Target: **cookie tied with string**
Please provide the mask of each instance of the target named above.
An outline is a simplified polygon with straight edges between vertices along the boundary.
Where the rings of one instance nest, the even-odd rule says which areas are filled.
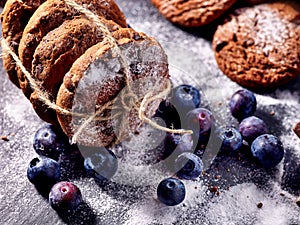
[[[22,37],[23,31],[27,23],[32,15],[35,11],[45,0],[8,0],[6,3],[1,15],[2,31],[2,35],[6,40],[11,48],[14,52],[14,53],[18,54],[18,50],[21,37]],[[3,55],[2,58],[4,67],[7,73],[8,78],[18,87],[20,87],[18,78],[17,73],[17,67],[13,59],[10,55]]]
[[[48,97],[50,101],[55,102],[56,96],[65,75],[69,70],[76,59],[82,55],[88,48],[101,41],[105,36],[97,26],[89,20],[83,16],[73,17],[73,20],[66,20],[62,25],[48,33],[39,44],[34,52],[32,64],[32,77],[36,79],[45,92],[49,93]],[[50,108],[39,99],[39,93],[35,91],[31,91],[30,100],[36,112],[43,120],[55,125],[59,125],[57,119],[55,110]],[[107,28],[111,32],[115,31],[121,28],[118,24],[110,20],[107,20],[100,16],[99,19]]]
[[[141,119],[141,110],[145,112],[145,116],[149,117],[154,114],[162,98],[160,94],[168,89],[169,82],[169,78],[167,57],[164,51],[158,42],[142,33],[137,32],[129,28],[121,29],[112,33],[112,39],[105,39],[87,50],[84,54],[75,61],[69,72],[65,75],[63,83],[58,93],[56,103],[62,108],[71,111],[73,115],[69,115],[62,112],[57,112],[59,122],[62,128],[67,135],[81,145],[96,146],[107,146],[113,144],[117,139],[122,140],[135,133],[143,122]],[[145,102],[147,96],[149,104],[140,104]]]
[[[156,128],[172,132],[174,131],[163,127],[148,119],[153,115],[162,99],[166,97],[170,89],[167,56],[158,42],[152,38],[128,28],[121,28],[127,26],[124,18],[116,10],[108,11],[101,17],[85,4],[78,4],[78,1],[84,2],[89,0],[65,0],[66,8],[53,13],[53,9],[43,10],[45,5],[64,2],[57,0],[49,0],[41,6],[39,1],[38,9],[31,18],[25,29],[22,40],[22,47],[14,49],[8,39],[1,40],[4,53],[11,57],[22,73],[20,79],[22,89],[31,102],[38,115],[44,120],[55,125],[60,126],[72,141],[81,145],[94,146],[110,146],[118,140],[122,141],[136,133],[143,124],[147,123]],[[111,13],[112,17],[123,19],[125,24],[119,24],[114,20],[105,19]],[[50,27],[44,28],[45,21],[50,22],[53,18],[53,23]],[[96,0],[102,4],[106,3],[113,0]],[[68,14],[65,9],[77,12],[74,14]],[[20,58],[17,54],[16,49],[19,49]]]
[[[44,3],[34,12],[24,30],[20,43],[18,51],[22,63],[29,72],[32,68],[32,63],[35,51],[46,35],[53,30],[61,26],[66,20],[73,20],[77,16],[82,15],[82,13],[67,5],[64,0],[49,0]],[[74,0],[74,2],[83,6],[92,12],[96,15],[105,19],[110,20],[118,24],[122,27],[127,27],[125,16],[113,0]],[[30,98],[32,91],[29,84],[22,71],[18,70],[18,76],[21,87],[26,97]],[[57,41],[57,45],[59,45],[59,41]],[[43,40],[44,43],[47,40]]]

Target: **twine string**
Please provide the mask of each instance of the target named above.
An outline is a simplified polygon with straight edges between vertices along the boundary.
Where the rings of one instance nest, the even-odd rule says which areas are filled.
[[[182,134],[192,134],[192,130],[176,129],[169,129],[158,124],[146,116],[145,112],[148,106],[153,102],[157,100],[166,98],[171,88],[171,82],[167,81],[167,87],[161,92],[157,94],[150,91],[144,96],[140,104],[137,106],[138,98],[132,91],[130,81],[132,80],[130,75],[129,67],[126,60],[119,47],[117,41],[105,25],[99,19],[94,13],[80,5],[79,5],[72,0],[65,0],[65,3],[88,17],[103,33],[105,37],[104,40],[108,42],[113,52],[118,56],[122,66],[123,66],[126,79],[125,79],[128,90],[128,93],[121,95],[122,107],[129,112],[133,106],[138,112],[139,119],[155,128],[166,132]],[[63,108],[50,100],[49,94],[30,73],[26,69],[19,58],[11,48],[6,40],[2,37],[1,43],[3,54],[10,55],[26,77],[32,89],[37,93],[40,100],[50,108],[63,115],[84,118],[84,122],[79,127],[72,137],[72,143],[77,143],[78,137],[91,122],[95,120],[98,121],[107,121],[118,117],[123,113],[116,113],[116,115],[104,117],[99,115],[106,110],[111,110],[115,109],[114,104],[116,99],[113,100],[106,103],[98,109],[92,115],[88,115],[85,113],[77,113]],[[125,98],[129,98],[130,105],[125,104]],[[120,120],[123,124],[123,119]]]
[[[130,91],[131,91],[130,80],[131,77],[129,76],[130,72],[129,69],[129,65],[128,65],[125,57],[122,53],[121,50],[118,45],[117,41],[109,30],[105,25],[105,24],[101,22],[98,16],[96,15],[91,11],[83,6],[78,4],[72,0],[65,0],[65,3],[69,6],[73,8],[78,11],[84,15],[97,26],[104,35],[105,37],[103,41],[107,41],[111,48],[115,54],[115,55],[119,56],[119,60],[121,61],[121,65],[123,66],[125,75],[126,75],[126,84],[127,84]]]
[[[160,93],[156,95],[154,95],[150,92],[146,94],[141,103],[139,108],[138,113],[139,119],[147,123],[153,127],[159,130],[160,130],[171,133],[184,134],[192,134],[193,132],[192,130],[178,129],[172,129],[165,127],[162,126],[158,124],[152,120],[148,118],[145,114],[147,107],[150,103],[156,100],[164,97],[168,94],[171,87],[171,83],[169,82],[168,81],[168,86],[165,90]]]
[[[103,41],[103,42],[107,42],[110,46],[110,48],[112,51],[112,55],[116,55],[120,61],[121,64],[124,69],[125,76],[125,80],[128,90],[128,92],[130,96],[126,96],[129,97],[134,98],[136,101],[136,96],[132,91],[130,82],[131,78],[130,75],[129,66],[127,63],[126,59],[118,45],[117,41],[113,36],[107,27],[100,21],[99,17],[92,12],[88,9],[78,4],[72,0],[65,0],[65,3],[69,6],[73,8],[78,11],[84,15],[97,26],[104,35],[105,37]],[[82,132],[89,124],[93,120],[94,116],[92,115],[83,123],[81,125],[78,130],[74,134],[72,139],[72,143],[76,143],[77,139],[77,138]],[[125,95],[121,95],[123,109],[130,112],[130,107],[135,105],[129,105],[125,104]],[[121,127],[125,127],[125,122],[122,118],[120,122],[121,123]],[[104,109],[104,106],[100,107]]]
[[[7,55],[11,55],[14,60],[16,64],[21,70],[29,82],[33,91],[36,91],[41,101],[50,108],[64,115],[66,115],[85,118],[87,117],[87,113],[76,113],[72,111],[70,111],[59,106],[49,100],[49,96],[46,90],[44,90],[42,86],[38,83],[26,69],[18,57],[15,53],[9,46],[7,42],[4,38],[2,38],[1,43],[3,54]],[[107,104],[107,106],[104,110],[100,109],[97,113],[98,116],[101,113],[106,109],[115,109],[109,104]],[[93,119],[100,121],[106,121],[107,119],[102,117],[98,117]],[[93,115],[90,116],[94,116],[94,113]]]
[[[108,102],[102,106],[100,110],[96,110],[96,112],[91,116],[85,120],[74,135],[73,134],[72,140],[72,144],[76,144],[77,142],[78,136],[82,133],[83,129],[84,129],[100,114],[109,107],[112,102],[114,102],[114,100],[109,102]],[[103,121],[111,120],[112,119],[116,118],[121,115],[121,112],[118,113],[113,115],[114,116],[102,117]]]

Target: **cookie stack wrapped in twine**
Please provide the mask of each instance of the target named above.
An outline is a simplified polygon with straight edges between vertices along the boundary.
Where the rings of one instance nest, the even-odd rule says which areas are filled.
[[[141,121],[150,125],[155,128],[166,132],[182,134],[192,134],[193,130],[177,129],[171,129],[160,125],[148,118],[145,113],[148,105],[157,100],[166,98],[171,89],[171,83],[169,79],[166,88],[162,92],[155,94],[150,91],[145,95],[139,105],[135,104],[138,102],[138,98],[131,89],[129,71],[129,67],[116,41],[108,29],[98,18],[94,13],[82,6],[76,3],[72,0],[65,0],[65,3],[69,6],[77,10],[83,14],[96,25],[105,36],[104,41],[108,43],[112,50],[113,56],[119,56],[121,63],[124,68],[126,87],[129,91],[125,94],[121,95],[121,102],[124,109],[130,112],[131,106],[138,110],[138,116]],[[28,80],[32,89],[38,93],[39,99],[43,102],[50,108],[63,115],[80,117],[85,119],[73,136],[71,141],[73,144],[77,143],[78,137],[89,124],[93,121],[105,121],[113,119],[118,116],[120,116],[120,113],[116,113],[115,115],[106,117],[100,117],[100,114],[107,110],[114,110],[113,106],[116,101],[116,98],[106,103],[91,115],[89,115],[82,113],[78,113],[62,108],[55,103],[49,100],[49,94],[39,84],[26,69],[18,57],[9,46],[6,40],[2,37],[1,43],[3,51],[3,54],[10,54],[25,76]],[[125,103],[125,98],[131,98],[129,105]],[[122,131],[122,124],[121,129]]]

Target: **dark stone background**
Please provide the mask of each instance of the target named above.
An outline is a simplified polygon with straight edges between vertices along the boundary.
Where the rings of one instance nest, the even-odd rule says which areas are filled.
[[[0,181],[0,224],[10,225],[15,224],[97,224],[222,224],[283,224],[300,224],[299,209],[295,203],[295,199],[300,193],[300,142],[290,129],[294,123],[300,119],[300,77],[295,81],[279,89],[265,93],[257,94],[258,108],[256,115],[264,119],[269,127],[270,132],[280,137],[285,146],[286,152],[283,162],[274,169],[268,170],[262,169],[251,160],[246,147],[239,156],[230,156],[218,154],[216,149],[210,154],[205,154],[206,172],[199,181],[190,182],[184,181],[187,188],[187,196],[184,203],[176,207],[167,207],[155,201],[156,185],[140,186],[119,184],[115,182],[102,187],[90,179],[84,178],[72,179],[80,188],[86,202],[78,212],[70,217],[61,217],[49,207],[46,199],[41,196],[26,178],[26,171],[28,163],[36,155],[32,147],[32,141],[35,131],[44,123],[36,115],[27,99],[23,96],[20,90],[13,86],[5,75],[1,60],[0,71],[0,136],[7,136],[9,141],[0,140],[0,168],[1,172]],[[226,105],[229,97],[239,86],[229,80],[221,73],[217,67],[211,47],[212,36],[220,19],[210,25],[196,29],[185,29],[174,26],[164,19],[151,4],[149,0],[116,0],[127,17],[129,24],[135,29],[152,36],[159,40],[166,50],[169,57],[171,75],[174,85],[188,83],[201,89],[205,99],[203,106],[209,106],[217,119],[218,125],[222,126],[229,125],[236,126],[237,122],[230,116]],[[158,184],[159,180],[152,180],[148,179],[150,183]],[[260,202],[264,204],[260,210],[256,205]],[[142,148],[137,154],[146,155]],[[272,117],[271,112],[276,113]]]

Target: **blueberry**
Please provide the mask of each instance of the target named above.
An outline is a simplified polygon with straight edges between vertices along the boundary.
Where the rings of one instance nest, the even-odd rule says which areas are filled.
[[[200,106],[201,100],[201,96],[199,90],[189,85],[184,84],[172,89],[171,93],[167,100],[162,101],[159,106],[154,116],[154,117],[158,117],[162,118],[165,122],[167,127],[171,128],[180,129],[181,127],[181,118],[184,118],[187,112]]]
[[[174,133],[167,133],[165,138],[164,141],[164,156],[165,158],[172,154],[176,148],[176,154],[180,154],[184,152],[191,152],[193,147],[193,139],[191,135],[189,134],[184,134],[182,135]]]
[[[251,147],[251,151],[254,158],[258,160],[261,165],[266,168],[268,168],[275,167],[282,159],[284,155],[284,148],[282,143],[276,136],[269,134],[263,134],[255,139],[252,144]]]
[[[257,104],[255,95],[252,92],[245,89],[243,89],[235,92],[232,96],[229,103],[229,108],[233,117],[234,117],[240,121],[247,117],[252,116],[256,110],[256,106]]]
[[[238,150],[242,147],[243,143],[243,139],[242,136],[238,130],[232,127],[228,127],[230,128],[225,128],[221,135],[222,141],[221,150],[227,152],[234,152]]]
[[[50,189],[53,185],[59,181],[60,177],[60,168],[58,163],[52,159],[44,157],[37,157],[39,158],[34,158],[29,164],[27,171],[27,176],[30,182],[34,184],[35,186],[41,190],[50,190]]]
[[[203,169],[203,163],[201,159],[196,155],[192,153],[186,152],[187,153],[183,153],[180,155],[178,157],[175,161],[175,168],[177,172],[177,176],[182,179],[191,180],[198,178],[201,174]]]
[[[243,119],[239,126],[239,130],[241,133],[245,141],[246,140],[250,145],[254,140],[254,139],[263,134],[265,134],[268,132],[267,127],[264,121],[254,116],[253,116]]]
[[[181,128],[181,119],[179,113],[175,107],[170,101],[169,99],[162,101],[159,106],[155,113],[154,117],[158,117],[162,119],[166,124],[166,127],[170,128],[179,129]]]
[[[166,205],[170,206],[174,206],[180,204],[185,198],[186,192],[184,184],[179,180],[175,178],[167,178],[160,182],[157,188],[157,194],[159,201],[160,201]]]
[[[116,157],[114,153],[111,151],[103,147],[98,147],[100,148],[90,148],[89,150],[90,152],[86,155],[84,155],[84,166],[88,176],[95,178],[95,180],[101,181],[105,180],[109,180],[113,177],[117,170],[118,166],[118,162]]]
[[[33,146],[38,155],[44,156],[57,160],[62,151],[69,145],[68,139],[64,133],[52,125],[46,125],[42,127],[41,127],[36,133],[34,137]]]
[[[187,112],[199,107],[201,102],[201,98],[199,90],[192,86],[190,85],[184,84],[176,87],[171,91],[171,96],[172,96],[170,100],[180,114],[180,115],[184,116]]]
[[[211,127],[212,129],[214,119],[212,113],[208,109],[202,108],[196,108],[196,109],[189,111],[186,116],[185,121],[185,127],[193,131],[193,134],[195,142],[198,141],[198,146],[207,144],[211,131]]]
[[[74,210],[83,202],[82,196],[80,191],[78,187],[74,184],[70,182],[63,181],[54,185],[51,190],[49,194],[49,202],[52,208],[57,211],[60,212],[66,212]]]

